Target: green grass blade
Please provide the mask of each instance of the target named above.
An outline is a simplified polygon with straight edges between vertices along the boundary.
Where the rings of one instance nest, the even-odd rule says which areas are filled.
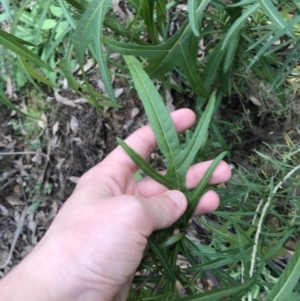
[[[190,25],[193,32],[196,36],[199,36],[199,22],[200,24],[203,16],[203,13],[205,9],[211,1],[212,0],[202,0],[199,7],[198,6],[198,0],[188,0],[188,13]]]
[[[275,72],[266,59],[267,58],[261,57],[259,60],[264,70],[264,74],[265,74],[269,82],[272,83],[276,78],[276,74]],[[281,104],[284,108],[286,104],[285,92],[284,88],[282,86],[278,86],[274,88],[274,90],[281,103]]]
[[[200,197],[204,190],[215,169],[228,152],[222,152],[221,154],[217,156],[206,171],[203,177],[197,186],[193,191],[192,189],[192,196],[190,200],[189,201],[189,205],[187,210],[185,214],[187,216],[187,220],[191,217],[199,201]]]
[[[73,47],[74,46],[70,45],[66,52],[65,58],[61,60],[59,65],[61,71],[64,75],[67,80],[70,87],[83,98],[87,100],[89,103],[94,104],[96,99],[92,99],[89,93],[90,89],[80,83],[75,79],[71,70],[70,71],[72,52],[73,54]],[[110,102],[108,97],[98,92],[94,91],[93,90],[92,95],[96,97],[106,101],[107,102],[98,101],[97,99],[97,104],[98,106],[102,106],[111,107],[112,103]],[[83,92],[87,92],[88,96],[83,93]]]
[[[290,28],[296,24],[299,23],[300,19],[300,17],[295,17],[295,19],[288,23],[287,22],[286,28],[283,29],[278,32],[266,43],[264,45],[256,54],[251,62],[247,68],[248,71],[252,66],[261,56],[265,54],[267,49],[269,48],[284,35],[286,34],[286,29]],[[251,49],[252,47],[248,48]],[[292,44],[292,41],[291,42]]]
[[[284,29],[287,27],[287,23],[286,22],[281,15],[274,5],[273,6],[272,0],[258,0],[258,3],[265,13],[273,23],[279,30],[285,30],[285,31],[285,34],[289,35],[290,37],[295,38],[295,36],[293,32],[291,30],[287,29],[286,30]]]
[[[191,139],[184,149],[180,156],[178,158],[176,164],[176,169],[180,172],[185,174],[190,165],[192,164],[197,153],[201,147],[207,135],[208,128],[215,108],[216,94],[214,91],[211,96],[206,108],[205,112],[202,114],[201,118],[198,123],[194,133]]]
[[[175,299],[174,301],[214,301],[219,300],[222,298],[234,295],[242,291],[246,291],[247,289],[253,285],[256,280],[256,277],[253,277],[252,279],[245,282],[241,284],[234,286],[228,287],[221,289],[211,291],[188,297]]]
[[[162,249],[166,248],[174,244],[180,240],[184,237],[184,233],[180,233],[176,234],[166,239],[163,243],[159,245],[159,248]]]
[[[152,38],[153,43],[157,45],[158,44],[160,44],[157,28],[154,18],[154,12],[155,0],[142,0],[140,1],[139,10],[140,12],[142,17],[144,20],[147,27],[148,31]]]
[[[298,63],[300,59],[299,50],[300,52],[300,40],[298,40],[296,45],[293,48],[287,57],[286,57],[284,62],[277,74],[276,78],[274,78],[274,82],[272,84],[272,88],[274,89],[278,86],[282,85],[286,80],[286,79],[291,73],[295,67]]]
[[[181,152],[176,130],[174,124],[166,107],[161,97],[156,88],[142,67],[138,60],[131,56],[124,56],[126,62],[128,66],[134,82],[135,87],[142,102],[149,120],[150,125],[156,137],[158,146],[169,162],[170,170],[176,179],[175,185],[179,188],[181,184],[180,180],[175,170],[177,159]]]
[[[157,24],[161,35],[164,36],[166,35],[167,25],[167,23],[166,25],[168,19],[166,7],[166,0],[158,0],[156,5],[157,19]]]
[[[294,3],[298,8],[300,11],[300,4],[299,0],[293,0]]]
[[[277,282],[265,300],[266,301],[281,301],[286,299],[292,292],[300,277],[300,244],[298,244],[298,245],[295,252],[293,256],[290,260],[284,271],[281,275]]]
[[[159,247],[155,241],[153,237],[149,237],[151,238],[148,238],[148,242],[149,246],[159,260],[159,261],[163,268],[166,275],[173,284],[175,281],[175,276],[173,271],[164,253]]]
[[[40,3],[40,7],[44,8],[42,10],[42,11],[39,16],[39,20],[37,26],[37,31],[35,37],[35,39],[34,43],[37,44],[40,38],[42,27],[45,20],[48,12],[49,12],[49,7],[51,3],[52,0],[45,0]]]
[[[41,74],[38,72],[29,64],[22,58],[21,59],[21,60],[26,71],[31,77],[45,84],[50,87],[55,87],[55,85],[53,84]]]
[[[75,30],[76,29],[76,25],[74,20],[66,6],[63,0],[58,0],[58,2],[63,12],[66,19],[72,28],[73,29]]]
[[[4,104],[6,106],[14,111],[16,111],[18,113],[28,117],[33,118],[32,116],[28,115],[20,110],[12,103],[1,89],[0,90],[0,103]]]
[[[194,91],[195,91],[197,95],[202,96],[208,96],[207,92],[204,86],[202,79],[198,76],[197,71],[196,64],[192,61],[190,56],[188,52],[186,52],[186,51],[182,45],[181,43],[180,45],[180,49],[179,54],[180,52],[180,58],[184,63],[181,64],[181,68],[182,70],[185,74],[187,79],[193,90]]]
[[[226,73],[233,64],[233,63],[236,59],[236,53],[239,45],[240,37],[241,36],[240,31],[237,31],[232,37],[231,42],[229,45],[227,49],[227,53],[225,59],[223,70],[224,73]]]
[[[230,28],[226,34],[224,41],[222,45],[221,50],[223,50],[228,47],[228,46],[231,42],[232,36],[235,36],[240,30],[243,26],[244,22],[259,8],[259,4],[257,3],[253,5],[252,5],[245,11],[243,13],[234,23]]]
[[[197,19],[196,10],[198,0],[188,0],[188,13],[189,19],[193,33],[197,36],[199,36],[199,31]]]
[[[233,4],[230,4],[227,6],[232,7],[238,7],[248,5],[254,4],[256,1],[257,0],[242,0],[238,2]]]
[[[111,3],[111,0],[92,0],[80,20],[76,30],[73,35],[72,39],[74,44],[74,49],[80,65],[83,66],[84,55],[85,51],[91,41],[95,49],[96,57],[97,62],[98,62],[103,82],[104,82],[106,90],[115,108],[117,108],[117,101],[114,94],[114,91],[111,84],[111,80],[104,53],[102,46],[103,39],[102,36],[102,27],[106,13]]]
[[[219,67],[222,61],[223,57],[225,53],[225,50],[222,51],[221,48],[223,44],[223,40],[221,40],[210,55],[208,59],[202,75],[202,77],[204,80],[204,85],[206,89],[206,90],[210,91],[213,84],[218,73]]]
[[[9,4],[9,0],[1,0],[0,2],[2,6],[4,9],[4,10],[8,17],[9,21],[13,20],[12,19],[10,8]]]
[[[50,71],[53,71],[51,67],[40,59],[39,57],[20,43],[20,39],[15,38],[14,36],[0,29],[0,44],[12,51],[23,58],[30,61],[38,66],[46,69]]]

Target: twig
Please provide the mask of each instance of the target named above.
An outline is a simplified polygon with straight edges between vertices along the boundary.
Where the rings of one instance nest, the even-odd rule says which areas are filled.
[[[29,152],[0,152],[0,156],[5,155],[35,155],[39,154],[43,156],[48,160],[48,156],[46,154],[37,152],[33,152],[27,151]]]
[[[0,270],[4,268],[10,263],[12,255],[19,237],[23,227],[26,215],[27,215],[27,206],[25,206],[24,210],[23,210],[17,225],[17,229],[16,229],[12,243],[10,249],[8,256],[6,260],[2,266],[0,266]]]
[[[255,236],[254,246],[253,251],[251,257],[251,264],[250,268],[249,275],[251,278],[253,276],[256,259],[257,248],[263,222],[268,208],[269,208],[271,201],[271,197],[269,197],[268,200],[264,206],[259,220],[257,230]],[[300,165],[298,165],[286,175],[282,181],[277,184],[273,191],[273,195],[275,195],[280,187],[286,182],[286,180],[290,178],[294,173],[300,169]],[[249,300],[252,300],[252,296],[250,292],[249,295]],[[262,203],[262,199],[259,205],[259,207],[260,207]]]

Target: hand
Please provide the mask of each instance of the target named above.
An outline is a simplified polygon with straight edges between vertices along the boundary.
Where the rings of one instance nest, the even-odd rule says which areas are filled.
[[[117,147],[109,156],[82,176],[74,192],[64,205],[41,241],[36,247],[0,284],[0,293],[2,300],[89,300],[106,301],[126,300],[127,295],[135,272],[142,258],[147,242],[147,237],[155,230],[166,228],[175,222],[184,212],[187,206],[186,197],[179,191],[170,191],[150,178],[146,178],[138,182],[134,181],[134,174],[138,169],[121,147]],[[125,142],[145,159],[156,146],[154,135],[149,126],[145,126],[132,134]],[[182,132],[192,126],[195,120],[195,115],[191,110],[184,109],[173,112],[172,117],[178,132]],[[194,214],[202,214],[216,209],[219,204],[219,197],[215,192],[209,191],[202,197]],[[209,166],[211,162],[204,162],[192,166],[187,173],[186,184],[189,189],[195,187]],[[210,179],[210,184],[216,184],[229,180],[231,173],[230,168],[225,162],[221,162]],[[16,282],[21,285],[18,290],[10,293],[8,288],[12,286],[16,287]]]

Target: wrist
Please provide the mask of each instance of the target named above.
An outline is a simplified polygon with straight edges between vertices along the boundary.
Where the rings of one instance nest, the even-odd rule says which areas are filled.
[[[76,301],[88,301],[99,300],[99,292],[92,287],[91,283],[86,283],[85,279],[78,278],[78,271],[74,269],[71,256],[67,256],[66,252],[58,251],[57,247],[50,248],[48,244],[44,249],[43,242],[42,245],[38,245],[29,255],[6,276],[0,282],[0,291],[1,301],[18,301],[22,300],[27,301],[65,301],[69,300]]]
[[[6,276],[0,281],[0,293],[2,301],[15,301],[19,300],[30,301],[36,301],[40,300],[49,301],[54,301],[51,297],[51,293],[48,287],[49,282],[45,279],[45,275],[42,268],[39,268],[38,262],[30,264],[27,257]]]

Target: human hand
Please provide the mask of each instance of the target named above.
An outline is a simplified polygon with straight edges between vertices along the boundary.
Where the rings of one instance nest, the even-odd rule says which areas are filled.
[[[147,237],[155,230],[166,228],[175,222],[184,212],[187,206],[186,197],[179,191],[169,191],[162,185],[149,178],[144,179],[138,182],[134,181],[134,175],[138,168],[121,147],[117,148],[101,162],[82,176],[74,192],[64,205],[41,241],[19,266],[14,269],[0,284],[0,295],[5,297],[5,289],[15,282],[24,283],[23,288],[19,290],[20,295],[16,292],[10,295],[9,300],[30,300],[78,300],[117,301],[126,299],[134,274],[141,260],[147,244]],[[143,157],[147,157],[156,146],[154,134],[148,125],[134,132],[125,142]],[[195,115],[191,110],[184,109],[173,112],[172,117],[178,132],[182,132],[192,126],[195,120]],[[208,191],[201,199],[194,214],[202,214],[216,209],[219,204],[219,196],[213,191]],[[192,166],[188,171],[186,181],[187,188],[195,187],[209,166],[211,162],[204,162]],[[221,162],[214,172],[209,183],[216,184],[227,181],[231,174],[230,168],[225,162]]]

